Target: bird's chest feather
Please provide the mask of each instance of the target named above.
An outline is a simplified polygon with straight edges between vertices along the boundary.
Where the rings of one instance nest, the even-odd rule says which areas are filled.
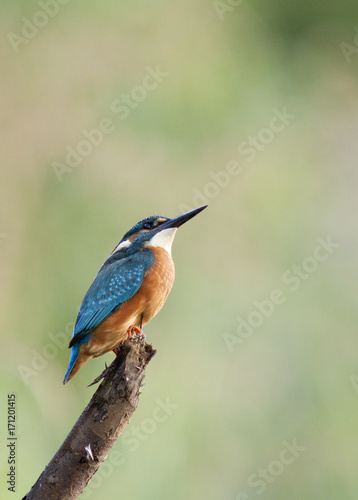
[[[163,306],[174,282],[175,273],[174,264],[170,254],[167,251],[160,247],[153,247],[152,250],[155,258],[155,262],[147,273],[140,289],[138,292],[144,298],[143,319],[143,324],[147,323]]]

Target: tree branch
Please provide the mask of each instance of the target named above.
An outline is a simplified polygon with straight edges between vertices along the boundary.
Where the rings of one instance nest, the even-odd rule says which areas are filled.
[[[145,375],[145,368],[156,352],[151,345],[135,343],[128,338],[121,348],[119,354],[104,373],[104,379],[92,398],[63,443],[31,489],[22,500],[70,500],[77,499],[91,478],[106,458],[110,450],[128,423],[138,405],[140,388]]]

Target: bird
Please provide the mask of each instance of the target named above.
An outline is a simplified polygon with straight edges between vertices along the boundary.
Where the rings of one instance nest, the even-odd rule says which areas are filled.
[[[151,216],[143,219],[136,224],[126,233],[100,268],[92,283],[84,297],[78,313],[69,347],[71,350],[69,362],[63,382],[65,385],[87,361],[112,351],[118,354],[118,347],[128,338],[145,338],[142,328],[158,313],[163,306],[173,285],[175,274],[174,263],[171,254],[172,245],[177,229],[208,206],[204,205],[173,218],[161,216]]]

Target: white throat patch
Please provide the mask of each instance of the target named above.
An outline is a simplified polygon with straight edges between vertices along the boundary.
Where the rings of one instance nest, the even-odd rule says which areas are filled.
[[[125,240],[121,242],[117,245],[117,247],[113,250],[112,254],[122,249],[122,248],[126,248],[130,246],[131,242],[129,240]]]
[[[167,251],[171,256],[171,251],[172,245],[177,229],[178,228],[169,228],[161,231],[153,236],[146,244],[146,246],[156,247],[160,247]]]

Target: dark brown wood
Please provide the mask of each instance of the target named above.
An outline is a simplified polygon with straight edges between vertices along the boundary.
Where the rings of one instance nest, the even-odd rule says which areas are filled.
[[[105,371],[103,380],[92,398],[63,443],[31,489],[22,500],[70,500],[77,499],[95,473],[106,458],[110,450],[128,423],[138,405],[140,388],[145,374],[145,368],[156,352],[151,345],[136,342],[128,339],[122,346],[118,355],[113,362]]]

